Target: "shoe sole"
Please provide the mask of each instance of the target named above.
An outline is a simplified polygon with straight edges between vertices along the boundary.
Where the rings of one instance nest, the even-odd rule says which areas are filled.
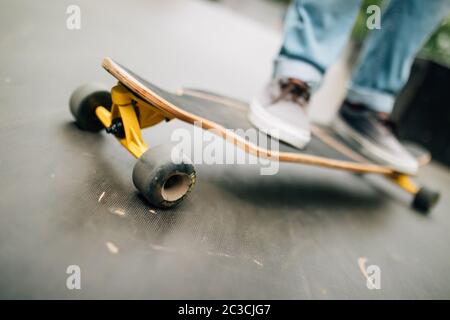
[[[283,121],[267,112],[260,106],[258,102],[253,101],[250,105],[250,111],[248,115],[248,118],[252,125],[259,129],[259,130],[272,137],[284,142],[297,148],[302,149],[309,143],[310,139],[310,135],[303,135],[295,134],[296,129],[289,125],[283,122]]]

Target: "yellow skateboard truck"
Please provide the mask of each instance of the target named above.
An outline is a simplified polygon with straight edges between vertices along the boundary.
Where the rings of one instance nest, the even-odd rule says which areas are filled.
[[[195,184],[196,174],[194,167],[190,160],[180,152],[174,152],[174,148],[169,145],[157,146],[149,150],[148,146],[143,140],[141,129],[149,127],[164,121],[170,120],[174,117],[162,111],[137,96],[119,83],[111,89],[111,92],[106,91],[103,86],[95,84],[89,84],[81,86],[74,91],[70,99],[70,109],[76,120],[78,126],[83,130],[95,132],[105,129],[107,133],[113,134],[125,149],[138,159],[133,171],[133,181],[136,187],[151,204],[160,208],[170,208],[180,203],[187,195]]]
[[[95,113],[106,129],[107,132],[116,135],[120,143],[136,158],[140,158],[143,153],[149,149],[143,139],[140,129],[152,126],[162,121],[174,118],[169,115],[163,115],[161,111],[136,96],[119,83],[111,89],[112,108],[109,111],[105,106],[100,106],[95,109]]]

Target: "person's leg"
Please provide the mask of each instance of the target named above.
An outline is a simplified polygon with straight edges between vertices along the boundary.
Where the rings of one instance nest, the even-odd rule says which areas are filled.
[[[306,82],[314,91],[320,84],[323,75],[327,69],[338,57],[349,38],[350,33],[361,4],[361,0],[296,0],[291,4],[285,18],[283,43],[278,57],[275,61],[274,76],[278,78],[295,78]]]
[[[444,18],[450,13],[450,0],[431,0],[427,1],[421,0],[389,0],[381,19],[381,29],[372,31],[367,38],[359,59],[358,64],[353,73],[351,85],[349,87],[347,99],[351,102],[363,104],[375,111],[391,113],[396,96],[405,85],[409,77],[411,67],[415,56],[418,51]]]
[[[418,163],[403,147],[397,139],[386,121],[389,114],[392,110],[396,96],[405,84],[409,76],[411,66],[416,53],[444,17],[449,13],[450,5],[450,0],[390,0],[385,9],[381,19],[381,29],[372,31],[369,35],[361,54],[359,62],[352,76],[352,81],[347,94],[347,99],[343,104],[333,125],[337,132],[373,161],[386,164],[402,172],[414,174],[418,171]]]
[[[250,105],[249,119],[251,123],[259,129],[283,141],[299,148],[305,146],[310,140],[310,131],[308,119],[303,107],[307,104],[311,93],[319,86],[324,72],[336,59],[344,46],[348,38],[360,5],[361,0],[296,0],[291,4],[285,19],[285,26],[284,39],[279,56],[275,61],[273,78],[258,97],[254,98]]]

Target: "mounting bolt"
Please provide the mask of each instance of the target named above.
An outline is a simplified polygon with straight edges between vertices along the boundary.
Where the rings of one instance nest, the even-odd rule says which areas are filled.
[[[123,138],[125,137],[125,134],[123,124],[120,118],[114,118],[110,127],[106,128],[106,132],[110,134],[114,134],[116,137]]]

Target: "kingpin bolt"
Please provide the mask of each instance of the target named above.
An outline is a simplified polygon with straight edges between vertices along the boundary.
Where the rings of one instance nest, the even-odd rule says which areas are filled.
[[[113,120],[111,126],[107,128],[106,127],[106,132],[110,134],[113,134],[118,137],[123,138],[125,135],[123,124],[120,118],[117,118]]]

